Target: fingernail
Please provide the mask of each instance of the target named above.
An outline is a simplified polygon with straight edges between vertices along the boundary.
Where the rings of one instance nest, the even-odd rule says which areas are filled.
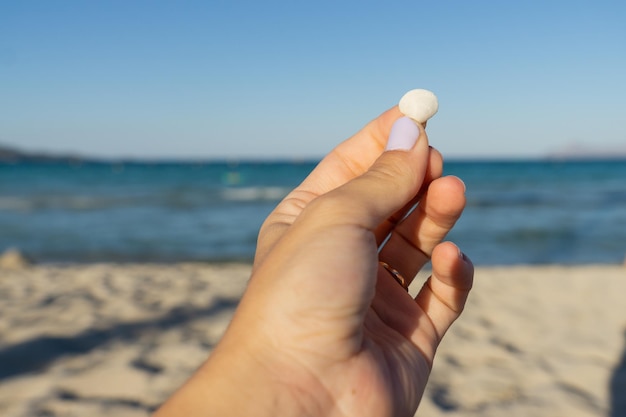
[[[467,189],[467,188],[463,180],[457,176],[452,176],[456,178],[457,178],[460,183],[462,184],[463,188],[463,192],[465,193]]]
[[[453,243],[457,250],[457,254],[458,258],[464,261],[467,259],[465,254],[462,251],[459,246]]]
[[[459,247],[455,245],[457,249],[457,254],[460,259],[464,259],[464,255],[460,248]]]
[[[410,150],[416,143],[420,133],[420,130],[414,121],[407,117],[402,117],[395,122],[392,126],[385,151],[394,150]]]

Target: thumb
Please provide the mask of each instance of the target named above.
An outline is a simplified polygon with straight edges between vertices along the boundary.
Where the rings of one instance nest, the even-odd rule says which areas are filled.
[[[329,222],[341,224],[355,224],[373,230],[386,219],[407,204],[419,191],[424,179],[428,163],[429,149],[427,135],[423,128],[407,117],[402,117],[393,124],[385,150],[366,172],[318,199],[319,206],[326,207],[332,215],[327,218]]]

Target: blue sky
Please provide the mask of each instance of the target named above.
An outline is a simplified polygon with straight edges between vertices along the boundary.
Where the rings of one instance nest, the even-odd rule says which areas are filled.
[[[410,88],[427,88],[439,95],[440,111],[429,123],[430,142],[448,157],[538,157],[574,142],[607,149],[626,147],[626,1],[539,1],[517,2],[477,1],[312,2],[238,1],[0,1],[0,143],[25,149],[75,153],[105,157],[232,158],[319,157],[393,104]]]

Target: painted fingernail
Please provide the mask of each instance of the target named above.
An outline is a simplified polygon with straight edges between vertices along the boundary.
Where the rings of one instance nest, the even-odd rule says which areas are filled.
[[[420,130],[414,121],[407,117],[402,117],[396,121],[393,125],[387,142],[386,151],[393,150],[410,150],[416,143],[420,133]]]

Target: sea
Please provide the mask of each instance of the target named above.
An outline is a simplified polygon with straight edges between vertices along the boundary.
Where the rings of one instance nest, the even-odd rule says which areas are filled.
[[[0,163],[0,250],[17,249],[32,261],[44,263],[133,262],[223,262],[252,260],[259,228],[265,218],[282,198],[305,178],[318,161],[111,162],[38,162]],[[466,184],[467,208],[448,238],[457,243],[476,265],[624,263],[626,253],[626,160],[571,161],[567,160],[489,161],[454,160],[446,162],[443,174],[459,176]]]

